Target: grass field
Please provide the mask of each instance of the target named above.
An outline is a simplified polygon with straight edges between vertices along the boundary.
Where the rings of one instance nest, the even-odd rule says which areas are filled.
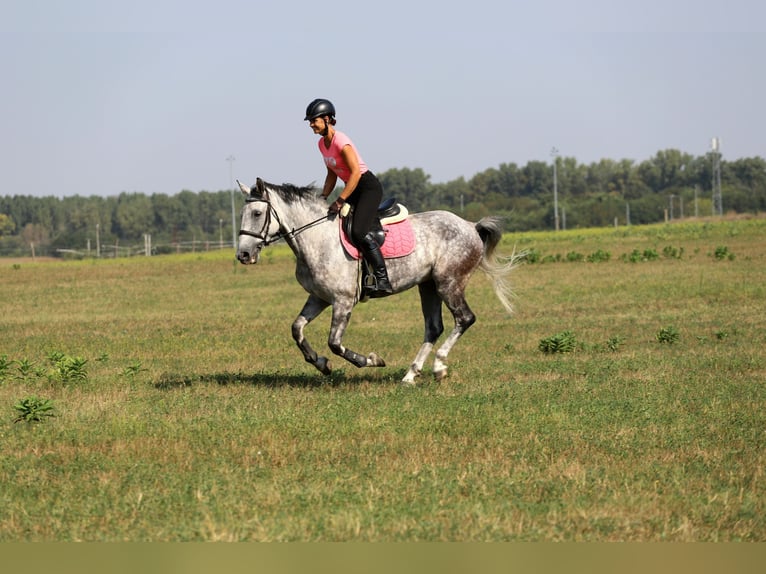
[[[293,277],[293,255],[283,246],[268,248],[257,267],[238,266],[230,253],[72,262],[0,261],[0,541],[352,541],[766,541],[766,318],[766,218],[639,227],[505,235],[501,249],[529,250],[531,259],[514,272],[516,314],[507,318],[483,274],[474,276],[467,297],[479,319],[450,354],[450,377],[438,384],[426,373],[415,389],[398,384],[420,345],[423,330],[416,291],[357,306],[344,344],[359,352],[377,351],[387,362],[385,369],[359,370],[335,357],[336,373],[326,379],[303,361],[290,336],[290,325],[306,298]],[[329,312],[306,329],[316,350],[325,353]]]

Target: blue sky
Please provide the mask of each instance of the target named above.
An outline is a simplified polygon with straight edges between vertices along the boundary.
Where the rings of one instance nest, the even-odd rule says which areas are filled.
[[[446,3],[442,1],[214,1],[4,0],[0,5],[0,195],[116,195],[123,191],[174,194],[184,189],[215,191],[230,187],[230,175],[250,183],[257,177],[276,183],[321,184],[325,171],[312,134],[302,117],[307,103],[317,96],[332,99],[338,111],[338,128],[350,134],[372,171],[421,167],[436,183],[466,177],[504,163],[526,164],[530,160],[550,161],[551,147],[583,164],[606,158],[644,161],[661,149],[675,148],[699,156],[709,151],[711,137],[720,137],[724,159],[766,155],[766,76],[764,72],[766,4],[759,0],[587,0],[485,1]]]

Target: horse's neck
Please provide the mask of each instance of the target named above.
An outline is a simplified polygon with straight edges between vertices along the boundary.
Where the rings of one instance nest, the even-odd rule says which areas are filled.
[[[280,198],[277,208],[284,233],[298,232],[288,238],[288,243],[292,250],[298,258],[310,264],[321,262],[331,250],[331,246],[328,242],[332,240],[333,232],[337,235],[337,224],[336,220],[324,221],[318,221],[327,214],[324,205],[318,202],[312,203],[306,201],[289,204]],[[301,229],[312,223],[317,223],[306,228]]]

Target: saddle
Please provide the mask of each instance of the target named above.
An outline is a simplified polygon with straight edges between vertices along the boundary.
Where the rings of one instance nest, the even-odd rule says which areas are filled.
[[[384,258],[393,258],[407,256],[413,251],[415,242],[414,234],[409,218],[409,212],[405,206],[397,202],[395,198],[390,198],[381,203],[377,212],[377,217],[371,230],[380,248]],[[363,257],[351,239],[351,229],[353,218],[353,208],[345,203],[340,213],[340,238],[343,246],[348,255],[355,259]]]
[[[377,241],[380,247],[384,245],[386,238],[386,233],[383,226],[398,223],[406,219],[409,215],[407,208],[403,205],[397,202],[396,198],[389,198],[382,202],[377,209],[377,217],[370,231],[374,234]],[[342,222],[343,233],[350,243],[356,247],[351,239],[351,231],[353,219],[353,207],[346,202],[341,210],[340,214]]]

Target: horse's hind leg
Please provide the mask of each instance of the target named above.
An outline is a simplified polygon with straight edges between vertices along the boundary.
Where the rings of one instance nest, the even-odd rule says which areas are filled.
[[[323,310],[329,306],[328,303],[312,295],[310,295],[299,315],[294,322],[292,326],[292,335],[303,355],[306,361],[314,366],[325,375],[331,374],[331,365],[327,358],[322,356],[318,356],[306,339],[304,335],[304,330],[305,326],[318,316]]]
[[[449,353],[458,340],[475,321],[476,317],[468,305],[464,295],[464,285],[460,286],[452,285],[452,289],[448,293],[442,292],[444,296],[444,301],[455,319],[455,326],[444,343],[437,350],[434,362],[434,375],[438,381],[447,376],[447,366],[446,361]]]
[[[431,351],[435,342],[443,332],[442,310],[441,306],[442,302],[437,292],[434,281],[430,280],[419,285],[419,289],[421,301],[421,307],[425,324],[425,330],[424,341],[404,378],[402,379],[402,383],[407,384],[414,384],[415,380],[421,373],[423,365]]]

